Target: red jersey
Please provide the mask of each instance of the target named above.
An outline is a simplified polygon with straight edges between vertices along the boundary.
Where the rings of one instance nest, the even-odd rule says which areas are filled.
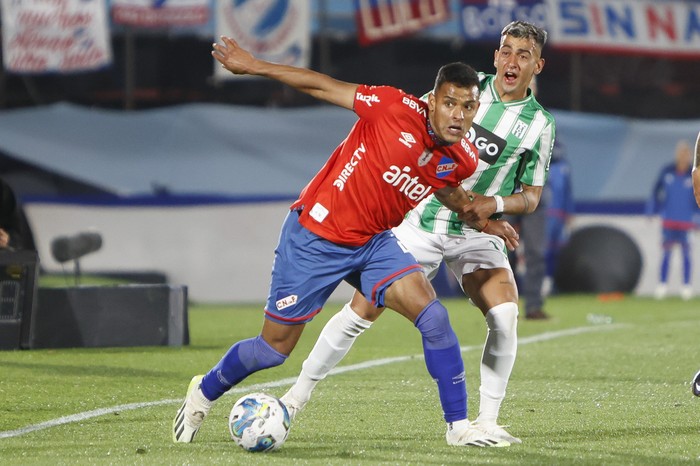
[[[427,130],[428,104],[413,96],[393,87],[359,85],[355,97],[354,110],[359,118],[344,141],[338,146],[323,167],[302,191],[299,198],[292,204],[291,209],[302,210],[299,221],[305,228],[334,243],[351,246],[362,246],[374,235],[399,225],[407,212],[434,191],[447,186],[458,186],[475,171],[478,161],[478,151],[466,138],[449,146],[437,145]]]

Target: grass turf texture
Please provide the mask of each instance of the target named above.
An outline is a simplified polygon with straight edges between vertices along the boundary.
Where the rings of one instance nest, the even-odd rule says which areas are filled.
[[[550,297],[546,309],[554,318],[545,322],[519,321],[521,345],[500,419],[524,444],[501,449],[447,447],[436,388],[424,366],[419,334],[408,321],[389,311],[359,339],[342,366],[383,358],[413,356],[398,362],[334,375],[319,384],[312,400],[293,425],[288,441],[280,450],[267,454],[246,453],[228,439],[227,418],[232,404],[251,385],[294,378],[325,322],[340,306],[332,303],[308,326],[294,353],[284,365],[252,375],[235,394],[224,396],[214,407],[193,445],[172,445],[170,425],[192,375],[208,370],[234,341],[257,334],[262,321],[260,306],[190,306],[191,346],[180,348],[169,347],[11,351],[0,352],[0,464],[307,464],[311,465],[446,464],[698,464],[700,460],[700,398],[692,397],[688,381],[700,367],[697,348],[700,313],[698,301],[664,300],[629,297],[622,300],[602,301],[593,296]],[[481,314],[463,300],[446,300],[451,319],[463,346],[469,394],[470,419],[478,412],[479,359],[485,330]],[[94,410],[146,402],[159,402],[137,409],[108,409],[106,414],[18,435],[8,433],[36,424]],[[612,317],[613,324],[592,324],[591,313]],[[291,382],[283,382],[265,390],[280,397]],[[591,330],[563,337],[553,332],[584,327]],[[553,335],[557,338],[540,341],[540,335]]]

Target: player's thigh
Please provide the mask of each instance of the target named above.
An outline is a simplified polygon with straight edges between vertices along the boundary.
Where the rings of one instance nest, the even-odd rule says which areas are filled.
[[[434,278],[443,259],[443,249],[440,235],[427,232],[405,221],[392,231],[403,247],[410,252],[421,265],[429,279]]]
[[[510,268],[505,241],[499,237],[475,231],[471,231],[463,236],[451,236],[444,240],[444,252],[446,265],[460,283],[462,276],[481,269]]]
[[[374,236],[367,245],[363,246],[357,257],[356,270],[346,278],[349,283],[362,293],[367,300],[375,307],[381,307],[386,306],[385,299],[387,290],[397,281],[408,275],[418,272],[420,275],[424,275],[421,267],[411,253],[402,246],[392,232],[387,231]]]
[[[508,258],[504,242],[501,238],[478,232],[467,233],[464,238],[452,238],[445,242],[446,264],[462,286],[463,290],[484,313],[493,306],[507,302],[518,302],[518,291]]]
[[[463,276],[461,281],[464,290],[478,308],[485,314],[493,307],[507,302],[518,303],[518,291],[514,276],[510,268],[495,268],[493,269],[480,269]]]

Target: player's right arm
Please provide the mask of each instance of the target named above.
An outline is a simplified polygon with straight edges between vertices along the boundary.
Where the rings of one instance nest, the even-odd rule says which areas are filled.
[[[237,75],[253,75],[266,77],[280,82],[318,99],[345,108],[352,110],[354,105],[355,93],[359,85],[337,80],[327,75],[307,69],[273,63],[256,58],[249,52],[243,49],[231,38],[222,36],[221,43],[213,44],[212,56],[221,63],[224,68]]]

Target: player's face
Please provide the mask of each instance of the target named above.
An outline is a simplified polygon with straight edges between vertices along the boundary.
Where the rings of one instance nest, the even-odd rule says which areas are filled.
[[[544,59],[539,56],[541,52],[532,38],[516,38],[506,34],[501,40],[500,48],[494,53],[494,65],[496,69],[495,86],[502,100],[506,102],[526,98],[527,90],[533,76],[540,73],[544,65]]]
[[[437,137],[450,144],[455,143],[462,139],[470,128],[479,106],[479,90],[477,86],[469,88],[459,87],[452,83],[443,83],[439,89],[433,91],[428,97],[430,122]]]

